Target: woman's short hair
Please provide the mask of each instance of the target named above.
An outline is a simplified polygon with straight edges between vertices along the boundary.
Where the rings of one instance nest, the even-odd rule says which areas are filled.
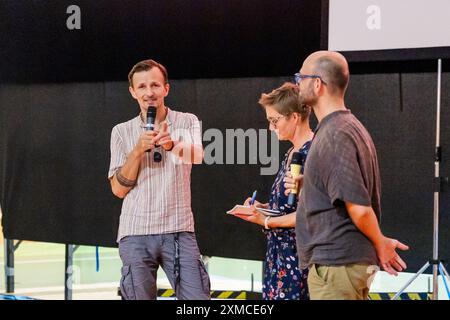
[[[280,87],[276,89],[269,93],[263,93],[260,98],[258,102],[263,108],[270,106],[279,113],[283,115],[288,116],[294,113],[300,114],[302,120],[308,119],[311,111],[311,108],[305,104],[302,103],[299,97],[299,90],[298,86],[292,83],[286,82]]]

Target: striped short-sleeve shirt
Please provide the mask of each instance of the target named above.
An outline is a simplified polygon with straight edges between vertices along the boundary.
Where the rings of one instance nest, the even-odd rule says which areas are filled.
[[[156,149],[162,156],[162,162],[153,161],[154,151],[146,153],[142,158],[136,184],[124,198],[121,211],[117,242],[125,236],[135,235],[161,234],[188,231],[186,232],[194,232],[194,221],[191,206],[190,173],[191,175],[192,164],[183,163],[176,155],[160,147]],[[127,157],[133,149],[145,129],[145,125],[140,116],[138,116],[128,121],[117,125],[112,129],[111,138],[111,159],[108,178],[112,178],[115,173],[126,161]],[[198,145],[202,145],[200,121],[194,114],[173,111],[168,108],[166,120],[172,139]]]

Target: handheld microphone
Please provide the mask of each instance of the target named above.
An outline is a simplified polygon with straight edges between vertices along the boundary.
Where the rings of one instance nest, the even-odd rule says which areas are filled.
[[[155,106],[149,106],[147,112],[147,123],[145,129],[147,131],[154,130],[154,126],[156,117],[157,110]],[[154,151],[153,158],[155,162],[159,162],[162,160],[162,156],[160,152],[156,151]],[[150,150],[147,150],[147,152],[150,152]]]
[[[156,107],[154,106],[149,106],[147,112],[147,120],[146,131],[153,130],[154,130],[154,125],[156,117]]]
[[[299,152],[294,152],[292,158],[290,166],[290,170],[293,178],[295,178],[299,176],[301,171],[301,153]],[[298,186],[298,182],[293,190],[289,193],[288,200],[287,204],[292,207],[297,202]]]

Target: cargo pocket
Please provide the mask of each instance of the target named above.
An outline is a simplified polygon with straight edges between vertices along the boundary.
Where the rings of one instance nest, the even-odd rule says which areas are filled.
[[[123,300],[136,300],[132,275],[131,266],[127,265],[126,265],[121,268],[121,273],[122,277],[121,278],[120,285],[121,295]]]
[[[205,294],[205,296],[206,294],[209,300],[210,298],[210,279],[208,273],[204,264],[202,260],[200,259],[197,261],[199,262],[200,274],[202,283],[202,287]]]

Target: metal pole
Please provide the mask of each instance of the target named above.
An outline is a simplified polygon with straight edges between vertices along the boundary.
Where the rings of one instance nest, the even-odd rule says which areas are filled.
[[[5,239],[5,257],[6,261],[5,266],[5,270],[6,292],[8,293],[14,293],[15,288],[14,287],[14,240],[9,239]]]
[[[433,223],[433,291],[432,300],[438,300],[438,271],[439,263],[438,259],[439,231],[439,204],[440,182],[440,163],[441,159],[440,140],[440,120],[441,98],[441,83],[442,63],[441,59],[438,59],[437,86],[437,98],[436,131],[436,145],[435,168],[435,180],[437,181],[436,186],[434,192],[434,200]]]
[[[430,263],[428,262],[426,262],[424,266],[405,284],[391,299],[391,300],[395,300],[400,297],[404,290],[420,275],[429,267]]]
[[[64,296],[65,300],[72,300],[72,294],[73,278],[72,280],[73,272],[73,261],[74,245],[69,244],[65,244],[65,277]]]
[[[425,264],[407,284],[395,295],[393,299],[396,299],[406,288],[411,283],[422,273],[427,269],[430,264],[432,265],[433,275],[433,287],[432,300],[438,300],[438,282],[439,264],[440,264],[438,247],[439,243],[439,197],[444,180],[440,176],[441,149],[440,142],[440,124],[441,102],[441,86],[442,64],[442,60],[438,58],[437,82],[437,86],[436,131],[435,167],[434,184],[434,198],[433,221],[433,258]]]

